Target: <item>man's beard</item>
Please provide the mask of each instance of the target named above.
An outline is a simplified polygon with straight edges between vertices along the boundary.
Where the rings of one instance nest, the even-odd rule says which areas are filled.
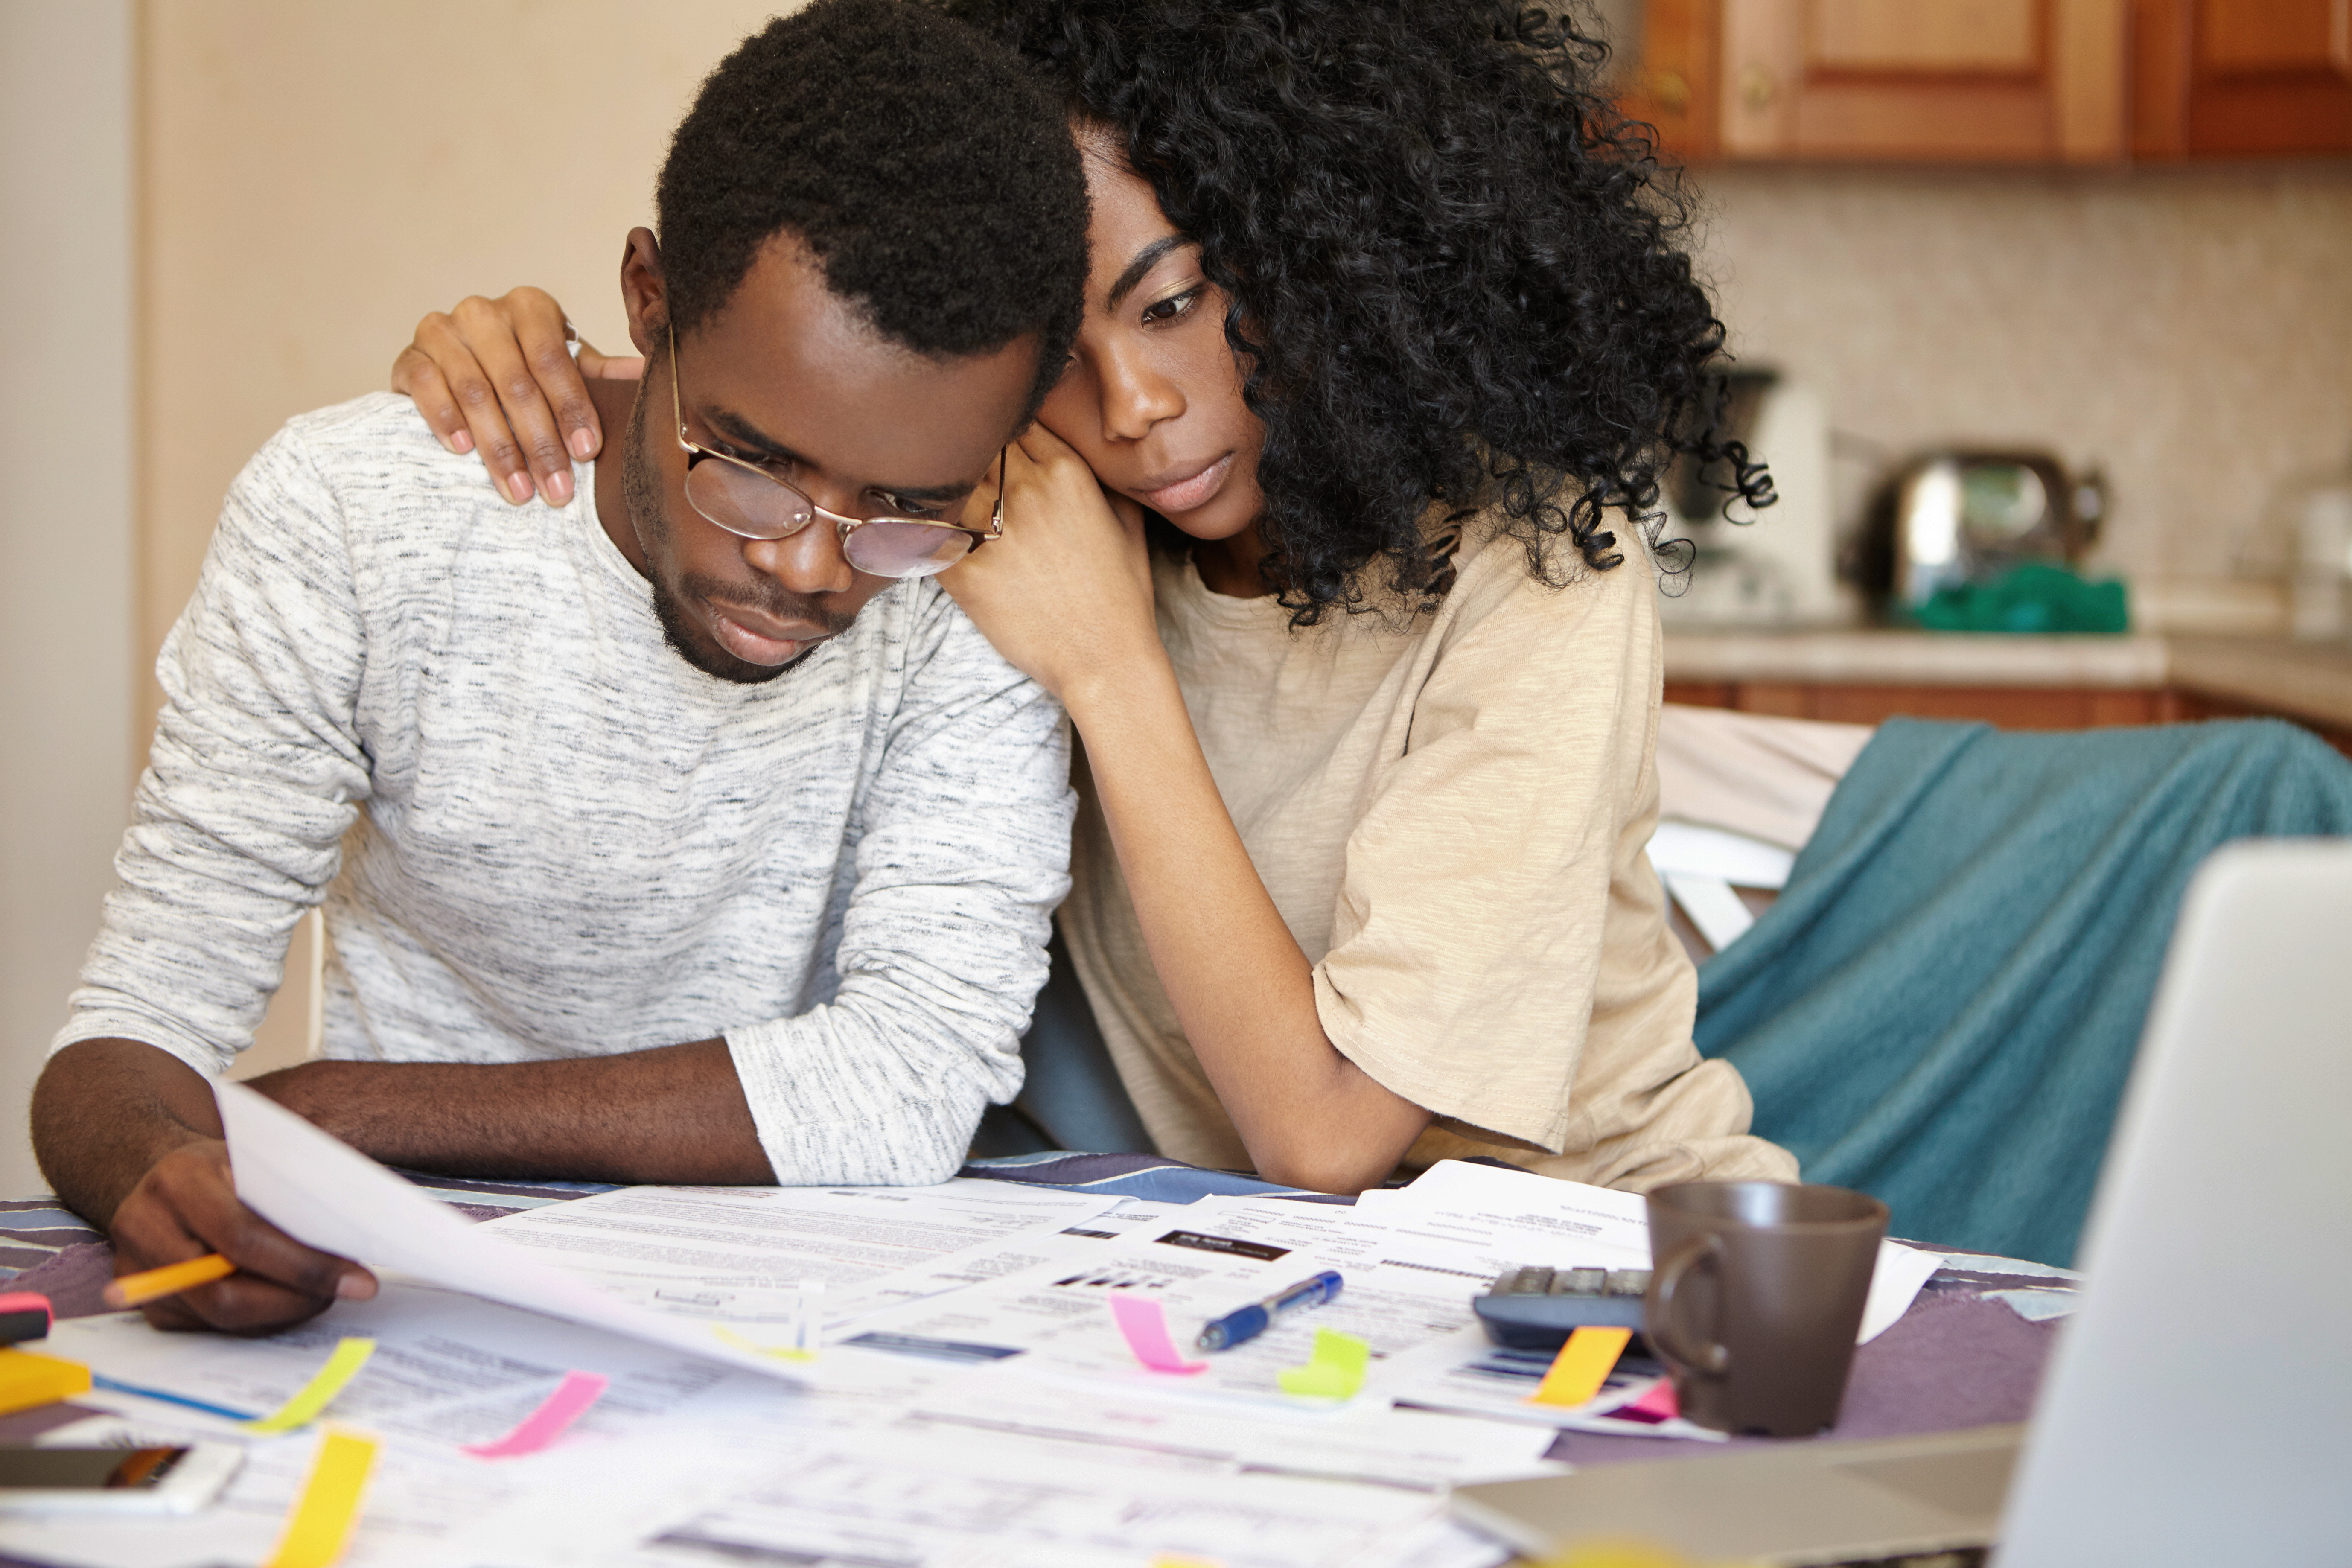
[[[698,644],[680,597],[669,591],[658,570],[670,532],[660,486],[646,453],[646,400],[639,397],[632,413],[624,458],[623,491],[632,524],[650,567],[647,576],[656,613],[670,647],[693,667],[715,678],[740,684],[761,684],[775,679],[805,661],[807,650],[783,665],[761,665],[740,659],[722,648]],[[679,592],[699,598],[716,598],[719,603],[740,602],[778,619],[812,621],[831,637],[847,629],[855,619],[827,610],[762,578],[754,578],[750,600],[744,602],[728,584],[689,574],[680,579]]]

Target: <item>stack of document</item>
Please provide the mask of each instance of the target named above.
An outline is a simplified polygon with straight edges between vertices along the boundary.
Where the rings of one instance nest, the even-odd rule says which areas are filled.
[[[388,1173],[256,1097],[223,1091],[240,1194],[298,1237],[377,1267],[384,1290],[262,1341],[156,1333],[133,1313],[60,1323],[47,1351],[91,1364],[103,1386],[85,1402],[104,1412],[44,1442],[238,1440],[249,1459],[225,1499],[199,1519],[163,1524],[0,1522],[0,1554],[90,1568],[180,1568],[267,1560],[320,1439],[318,1428],[265,1436],[242,1425],[288,1401],[345,1336],[373,1339],[376,1351],[323,1419],[375,1436],[382,1451],[347,1563],[497,1568],[562,1563],[671,1568],[733,1563],[967,1568],[1127,1563],[1138,1568],[1488,1568],[1510,1553],[1446,1518],[1449,1487],[1559,1471],[1543,1458],[1562,1426],[1705,1437],[1672,1418],[1616,1416],[1656,1381],[1626,1374],[1574,1411],[1528,1404],[1543,1360],[1496,1352],[1477,1327],[1470,1301],[1508,1267],[1647,1267],[1649,1244],[1639,1198],[1492,1167],[1442,1163],[1409,1187],[1344,1205],[1223,1195],[1181,1205],[980,1180],[912,1189],[623,1189],[470,1226]],[[1151,1300],[1186,1353],[1203,1323],[1328,1269],[1345,1277],[1337,1300],[1277,1317],[1266,1331],[1180,1374],[1144,1366],[1113,1321],[1114,1295]],[[522,1457],[485,1459],[465,1452],[507,1434],[575,1372],[603,1379],[604,1393],[560,1439]],[[1346,1400],[1285,1393],[1279,1373],[1312,1361],[1323,1329],[1355,1336],[1370,1348],[1362,1388]],[[1898,1318],[1939,1258],[1894,1247],[1882,1261],[1865,1335]]]

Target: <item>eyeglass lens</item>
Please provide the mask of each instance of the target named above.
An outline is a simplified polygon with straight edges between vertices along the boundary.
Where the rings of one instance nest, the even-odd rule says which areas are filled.
[[[770,540],[788,537],[807,526],[815,515],[812,504],[793,489],[720,459],[708,458],[691,465],[685,480],[687,498],[698,511],[720,527],[746,538]],[[978,538],[967,531],[918,520],[884,517],[867,521],[849,530],[843,542],[844,554],[853,567],[868,574],[898,578],[936,574],[957,563],[974,547]]]
[[[964,531],[906,519],[878,518],[851,531],[844,541],[844,554],[855,568],[871,574],[895,578],[933,575],[957,563],[976,546],[978,536]]]

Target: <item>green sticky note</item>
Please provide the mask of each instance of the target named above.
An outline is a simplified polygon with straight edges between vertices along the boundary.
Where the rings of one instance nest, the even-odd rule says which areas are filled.
[[[370,1338],[346,1337],[340,1340],[338,1345],[320,1372],[275,1412],[267,1416],[244,1423],[246,1429],[257,1434],[273,1435],[290,1431],[315,1419],[367,1363],[375,1348],[375,1342]]]
[[[1277,1374],[1278,1386],[1290,1394],[1341,1400],[1352,1398],[1360,1390],[1365,1379],[1370,1357],[1369,1342],[1356,1336],[1326,1329],[1318,1330],[1312,1356],[1307,1364],[1284,1370]]]

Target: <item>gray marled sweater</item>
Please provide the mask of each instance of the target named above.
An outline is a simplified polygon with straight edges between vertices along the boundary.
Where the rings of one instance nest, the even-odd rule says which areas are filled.
[[[251,1042],[301,912],[322,900],[330,941],[323,1052],[351,1060],[497,1062],[630,1051],[724,1035],[779,1182],[905,1184],[944,1180],[961,1161],[984,1101],[1010,1100],[1022,1079],[1016,1045],[1045,973],[1049,913],[1067,889],[1067,747],[1057,705],[1003,661],[934,583],[900,583],[776,681],[743,687],[701,674],[666,646],[648,589],[598,524],[590,468],[562,512],[500,502],[473,458],[445,454],[405,399],[382,394],[291,420],[232,486],[195,593],[158,663],[166,699],[100,929],[57,1044],[116,1035],[150,1042],[213,1076]]]

